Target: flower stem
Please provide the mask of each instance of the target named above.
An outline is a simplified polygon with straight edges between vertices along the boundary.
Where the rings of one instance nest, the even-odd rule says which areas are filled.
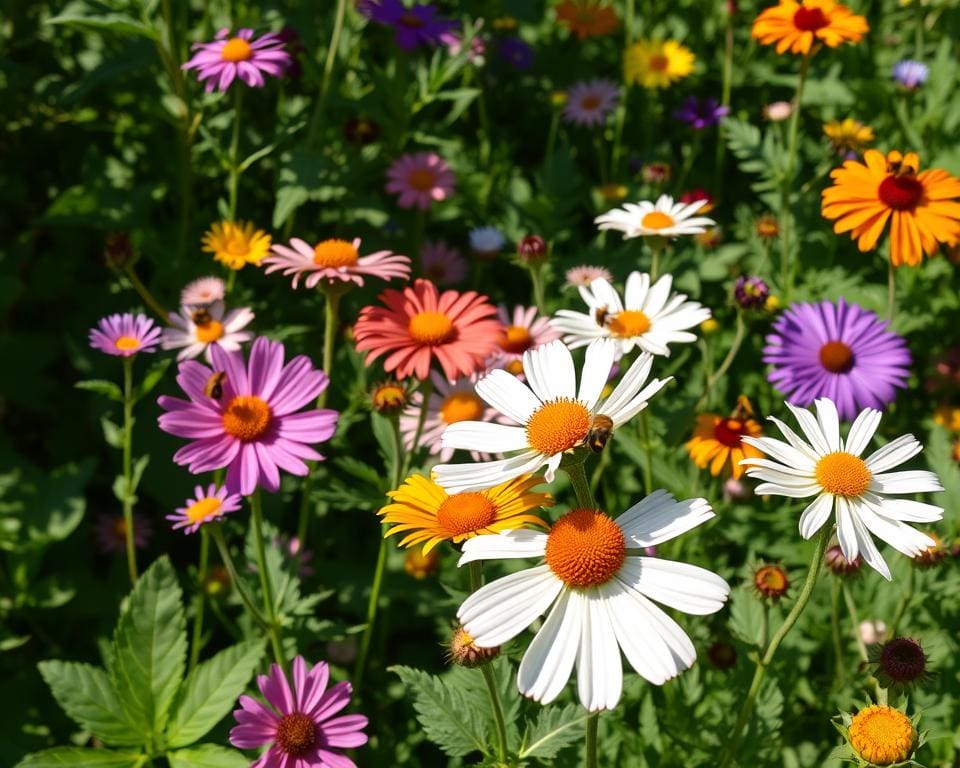
[[[783,640],[793,627],[809,601],[823,562],[823,556],[832,531],[832,526],[824,525],[819,536],[808,572],[802,588],[793,607],[782,624],[774,634],[762,657],[757,664],[751,685],[740,709],[737,721],[728,740],[720,768],[728,768],[734,759],[744,729],[750,716],[764,676]]]
[[[346,0],[337,0],[337,4],[330,41],[326,56],[320,88],[310,120],[306,141],[307,146],[312,146],[321,122],[322,114],[326,101],[339,47],[339,43],[343,28],[347,4]]]
[[[138,571],[136,561],[134,524],[133,513],[133,502],[134,494],[132,486],[133,478],[132,463],[133,395],[133,357],[123,357],[124,386],[122,462],[122,468],[124,480],[124,496],[122,506],[124,520],[126,557],[131,585],[136,585],[138,578]]]
[[[792,284],[789,234],[791,213],[790,202],[796,164],[798,129],[802,98],[812,54],[806,53],[801,62],[798,83],[793,105],[788,131],[786,166],[781,191],[780,229],[781,247],[781,286],[785,303],[789,301]]]
[[[262,503],[259,488],[250,498],[253,527],[264,610],[268,625],[268,634],[276,662],[282,667],[286,664],[280,635],[280,626],[276,612],[276,605],[272,586],[267,564],[263,533],[262,515]]]
[[[833,578],[831,589],[831,616],[832,638],[834,650],[835,674],[836,680],[841,687],[844,685],[845,675],[844,657],[839,614],[839,605],[842,588],[842,584],[839,578]]]
[[[498,762],[506,765],[507,755],[507,742],[505,720],[499,692],[492,672],[489,665],[485,663],[480,666],[487,687],[493,713],[497,728],[498,750]],[[482,586],[482,562],[474,561],[469,564],[470,586],[471,592],[474,592]]]
[[[716,370],[708,379],[704,388],[694,407],[694,412],[698,411],[703,404],[707,402],[713,388],[719,380],[723,377],[734,361],[744,339],[745,333],[745,324],[743,318],[742,312],[738,310],[736,317],[736,327],[734,340],[726,356],[719,367]]]
[[[653,468],[652,464],[653,450],[650,437],[649,418],[647,410],[644,408],[640,413],[640,418],[641,432],[645,456],[645,473],[644,478],[646,495],[651,495],[653,488]]]
[[[546,163],[549,163],[553,156],[556,142],[557,133],[558,133],[561,108],[555,107],[552,113],[547,135],[545,155],[544,159]]]
[[[189,664],[189,670],[193,670],[198,662],[202,644],[203,625],[205,605],[204,583],[206,578],[209,556],[209,536],[205,527],[201,526],[199,533],[201,537],[199,560],[197,575],[197,594],[195,600],[193,628]]]
[[[888,263],[888,299],[887,316],[888,322],[892,323],[895,317],[896,303],[896,269],[891,260]]]
[[[596,507],[592,491],[586,476],[585,465],[587,453],[584,449],[573,454],[565,456],[561,466],[568,475],[579,506],[592,509]]]
[[[545,297],[542,277],[543,265],[530,265],[529,269],[532,285],[534,303],[540,315],[546,316]]]
[[[852,626],[853,634],[861,661],[867,662],[869,658],[868,653],[860,632],[860,622],[855,602],[848,585],[844,584],[842,588],[843,595]]]
[[[238,573],[223,534],[221,524],[215,523],[207,526],[216,545],[222,561],[228,572],[232,583],[236,588],[246,609],[256,623],[262,628],[266,630],[268,626],[268,622],[257,607],[244,582],[240,577]]]
[[[896,637],[901,623],[907,609],[914,595],[915,583],[915,567],[911,567],[908,572],[906,592],[903,595],[899,603],[890,626],[890,638]]]
[[[401,474],[401,479],[407,475],[409,470],[412,459],[419,448],[419,443],[429,408],[429,399],[432,392],[432,382],[429,377],[421,382],[420,390],[422,397],[421,409],[411,445],[409,451],[404,452]]]
[[[135,271],[133,265],[127,265],[123,271],[134,289],[149,308],[160,318],[162,322],[169,324],[169,319],[167,311],[152,294],[143,283]]]
[[[241,172],[238,155],[239,147],[241,111],[243,88],[235,87],[235,112],[229,159],[230,164],[229,173],[228,200],[228,218],[231,222],[236,221],[239,177]]]
[[[722,88],[721,105],[729,108],[731,99],[734,40],[732,25],[732,16],[728,12],[725,30],[725,43],[722,73]],[[718,131],[715,165],[715,193],[719,198],[724,180],[723,169],[725,154],[725,143],[722,130]]]
[[[597,768],[597,734],[598,728],[599,712],[591,712],[588,716],[586,724],[586,739],[585,762],[586,768]]]

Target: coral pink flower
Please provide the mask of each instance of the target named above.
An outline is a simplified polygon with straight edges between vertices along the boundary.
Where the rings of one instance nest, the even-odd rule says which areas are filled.
[[[522,358],[524,352],[559,338],[562,334],[552,327],[549,318],[537,317],[537,307],[516,306],[511,314],[506,306],[500,305],[498,309],[498,317],[505,327],[498,340],[498,348],[487,364],[487,368],[504,368],[515,375],[520,375],[523,371]]]
[[[392,163],[387,172],[388,182],[386,186],[387,193],[399,194],[398,205],[402,208],[418,207],[422,210],[427,210],[432,202],[444,200],[451,196],[455,188],[455,176],[445,161],[437,153],[423,152],[404,155]]]
[[[231,729],[229,739],[232,745],[240,749],[252,749],[269,744],[269,748],[250,768],[356,768],[355,763],[338,751],[363,746],[369,739],[361,730],[368,725],[368,718],[362,715],[348,715],[334,716],[349,704],[352,691],[350,682],[338,683],[328,689],[329,671],[326,662],[320,662],[311,668],[300,655],[293,662],[293,687],[279,666],[273,663],[269,675],[257,676],[257,684],[270,707],[246,695],[239,697],[240,708],[233,713],[238,725]]]
[[[213,369],[194,361],[185,361],[179,364],[177,381],[190,400],[163,396],[157,401],[167,412],[159,416],[159,426],[166,432],[193,440],[174,454],[174,461],[196,474],[227,467],[226,486],[228,492],[249,495],[260,485],[269,491],[279,490],[279,469],[302,476],[309,472],[304,460],[319,460],[324,458],[309,445],[328,440],[335,432],[338,415],[334,410],[322,409],[297,412],[326,388],[329,379],[324,372],[313,368],[310,358],[297,356],[284,366],[285,349],[282,344],[260,336],[253,344],[247,364],[240,352],[227,352],[216,344],[211,350]]]
[[[412,286],[405,287],[403,291],[387,290],[378,297],[387,307],[369,306],[362,309],[354,329],[357,351],[367,351],[366,364],[385,354],[384,369],[402,380],[412,375],[422,380],[428,376],[433,358],[437,360],[450,382],[483,369],[485,359],[496,349],[502,326],[494,317],[496,309],[482,296],[473,291],[463,293],[451,290],[440,293],[434,284],[418,278]]]
[[[89,330],[89,342],[91,347],[107,354],[115,356],[129,357],[141,352],[154,352],[161,339],[161,329],[149,318],[142,314],[123,313],[110,315],[98,321],[97,327]]]
[[[361,239],[356,238],[351,241],[336,239],[324,240],[313,246],[298,238],[291,238],[290,247],[276,244],[271,247],[271,255],[262,262],[267,265],[266,274],[281,270],[285,276],[294,275],[292,286],[296,288],[301,277],[307,275],[303,285],[312,290],[322,279],[331,282],[352,282],[361,287],[364,283],[363,276],[367,275],[387,280],[394,278],[408,279],[410,272],[410,258],[386,250],[378,251],[366,256],[360,256]]]
[[[238,76],[249,87],[264,87],[264,73],[280,78],[293,60],[285,50],[282,38],[278,34],[269,33],[253,41],[254,30],[248,28],[240,29],[235,37],[228,38],[229,29],[224,28],[219,31],[214,42],[198,43],[192,46],[196,52],[192,58],[181,67],[185,70],[197,69],[200,82],[206,81],[205,91],[210,92],[217,88],[224,92]]]

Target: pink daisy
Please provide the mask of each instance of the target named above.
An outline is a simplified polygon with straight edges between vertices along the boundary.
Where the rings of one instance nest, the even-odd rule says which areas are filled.
[[[596,79],[589,81],[582,81],[575,84],[568,90],[566,103],[562,114],[565,121],[576,125],[592,127],[603,124],[606,119],[616,106],[619,98],[619,89],[614,82],[604,79]]]
[[[110,355],[129,357],[141,352],[154,352],[160,341],[162,331],[150,318],[142,314],[123,313],[110,315],[98,321],[97,326],[89,331],[89,342],[91,347]]]
[[[427,241],[423,244],[420,255],[423,276],[439,285],[448,285],[460,282],[468,275],[468,264],[459,251],[442,241],[431,242]]]
[[[565,274],[565,284],[570,287],[588,287],[594,280],[603,279],[609,282],[613,282],[613,276],[606,268],[599,266],[582,265],[568,269]]]
[[[216,484],[210,484],[205,492],[200,484],[194,488],[194,498],[187,499],[185,507],[178,508],[175,514],[167,515],[166,519],[174,522],[172,529],[176,530],[183,528],[186,535],[195,533],[206,523],[218,520],[225,514],[236,511],[241,507],[241,496],[237,494],[230,494],[225,487],[217,488]]]
[[[243,695],[239,698],[240,708],[233,713],[238,724],[231,729],[229,739],[232,745],[240,749],[253,749],[269,744],[268,748],[250,768],[356,768],[355,763],[338,751],[363,746],[369,739],[361,730],[368,725],[368,717],[361,715],[334,716],[349,704],[352,691],[350,682],[340,682],[328,689],[329,671],[326,662],[320,662],[311,668],[300,655],[293,660],[293,688],[282,670],[276,663],[272,665],[269,675],[258,675],[257,684],[269,707],[249,696]]]
[[[270,255],[262,262],[267,265],[266,274],[281,270],[285,276],[294,275],[292,287],[297,288],[300,278],[307,274],[304,284],[306,288],[311,289],[324,279],[331,283],[352,281],[359,286],[364,285],[363,274],[386,280],[394,278],[408,279],[410,272],[410,258],[386,250],[378,251],[366,256],[360,256],[359,250],[362,239],[356,238],[351,241],[336,239],[324,240],[313,246],[298,238],[291,238],[290,247],[277,244],[272,246]]]
[[[254,313],[248,308],[240,308],[224,314],[224,303],[216,300],[213,304],[192,309],[186,306],[182,307],[180,313],[169,313],[169,321],[173,327],[163,330],[162,349],[180,349],[177,360],[191,359],[205,353],[207,361],[211,361],[211,350],[215,345],[231,352],[240,350],[241,344],[253,339],[253,332],[243,330],[254,318]]]
[[[538,317],[536,307],[515,306],[512,315],[506,306],[500,305],[498,309],[498,318],[503,324],[503,330],[498,341],[498,348],[488,362],[488,368],[504,368],[515,375],[521,375],[523,371],[522,359],[524,352],[559,338],[562,334],[552,327],[548,318]]]
[[[388,182],[386,186],[387,193],[399,194],[398,205],[402,208],[411,208],[416,206],[423,210],[427,210],[432,202],[444,200],[451,196],[455,188],[455,176],[445,161],[437,153],[427,152],[403,155],[392,163],[387,172]]]
[[[226,294],[225,284],[223,280],[217,277],[208,276],[197,279],[185,286],[181,293],[180,305],[192,308],[209,305],[224,299]]]
[[[228,492],[250,496],[259,485],[272,492],[279,490],[279,469],[301,476],[309,474],[304,460],[319,460],[324,458],[309,445],[328,440],[335,432],[338,415],[334,410],[323,409],[295,412],[316,398],[328,385],[328,375],[314,367],[308,357],[298,356],[284,365],[285,350],[283,344],[259,336],[253,343],[247,363],[241,353],[224,351],[219,345],[211,348],[212,369],[195,361],[184,361],[179,364],[177,381],[190,400],[163,396],[157,401],[166,412],[159,417],[159,425],[165,432],[193,440],[174,454],[174,461],[196,474],[227,467],[226,486]]]
[[[264,73],[279,78],[292,61],[284,46],[283,40],[278,34],[269,33],[253,41],[254,30],[247,28],[240,29],[236,36],[228,39],[229,29],[222,28],[213,42],[193,44],[192,48],[197,53],[181,67],[185,70],[197,69],[200,82],[206,81],[205,91],[210,92],[216,88],[225,92],[237,76],[249,87],[264,87]]]
[[[473,291],[461,293],[453,290],[445,291],[441,294],[433,283],[418,278],[412,286],[405,287],[403,291],[387,290],[378,297],[387,307],[367,306],[362,309],[354,328],[357,351],[368,351],[366,364],[385,354],[384,369],[402,380],[412,375],[422,380],[428,377],[432,361],[436,358],[450,382],[483,369],[486,358],[495,350],[502,325],[493,317],[497,310],[482,296]]]

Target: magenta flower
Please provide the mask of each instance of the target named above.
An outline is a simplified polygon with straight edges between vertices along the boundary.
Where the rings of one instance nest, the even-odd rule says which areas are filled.
[[[338,751],[363,746],[369,739],[361,730],[368,725],[368,718],[362,715],[344,715],[333,717],[350,702],[352,688],[350,682],[340,682],[328,689],[329,671],[326,662],[319,662],[311,669],[302,656],[297,656],[293,663],[293,689],[280,666],[272,664],[270,674],[257,676],[257,684],[270,707],[244,694],[239,699],[240,708],[233,713],[238,725],[231,729],[229,739],[232,745],[241,749],[252,749],[269,744],[269,748],[250,768],[356,768],[355,763]]]
[[[280,35],[273,33],[266,34],[258,39],[253,39],[254,31],[248,28],[240,29],[236,36],[228,39],[229,29],[225,28],[219,31],[214,42],[198,43],[192,46],[196,52],[192,58],[181,67],[185,70],[197,69],[198,79],[202,82],[206,81],[205,91],[210,92],[217,88],[224,92],[237,77],[250,87],[264,87],[264,73],[279,78],[293,61],[284,47],[284,42]]]
[[[415,206],[427,211],[432,202],[444,200],[451,196],[455,188],[455,176],[445,161],[436,153],[422,152],[403,155],[392,163],[387,172],[388,182],[386,186],[387,193],[399,194],[398,205],[402,208],[411,208]]]
[[[399,0],[359,0],[358,10],[373,21],[379,24],[392,27],[395,33],[395,42],[398,47],[407,52],[412,51],[421,45],[436,45],[443,41],[444,35],[458,28],[457,22],[437,17],[437,8],[432,4],[417,4],[407,7]]]
[[[307,274],[304,284],[306,288],[312,289],[323,279],[329,283],[352,282],[359,286],[364,284],[363,274],[386,280],[394,278],[407,279],[411,273],[410,258],[384,249],[365,256],[360,256],[361,238],[356,238],[351,241],[336,239],[324,240],[313,246],[298,238],[291,238],[290,247],[277,244],[272,246],[270,255],[262,263],[267,265],[266,274],[281,270],[285,276],[294,275],[292,287],[297,288],[300,278]]]
[[[315,399],[329,384],[327,374],[314,368],[309,358],[299,355],[284,365],[285,350],[283,344],[261,337],[252,344],[248,363],[240,352],[228,352],[215,345],[211,350],[213,369],[195,361],[185,361],[179,364],[177,381],[190,400],[163,396],[157,401],[167,412],[159,416],[159,425],[165,432],[193,440],[174,454],[174,461],[196,474],[227,467],[226,486],[229,493],[252,494],[259,485],[272,492],[279,490],[279,469],[301,476],[307,475],[308,468],[304,461],[324,458],[309,445],[328,440],[335,432],[338,414],[328,408],[296,412]]]
[[[194,498],[187,499],[185,507],[178,508],[174,514],[165,516],[167,520],[175,522],[171,529],[175,530],[183,528],[186,534],[196,533],[202,525],[218,520],[225,514],[236,511],[241,507],[241,497],[237,494],[230,494],[225,487],[217,488],[216,484],[210,484],[206,491],[199,485],[194,488]]]
[[[161,329],[149,318],[142,314],[123,313],[110,315],[98,321],[97,326],[89,331],[89,342],[91,347],[107,354],[116,356],[129,357],[141,352],[154,352],[160,341]]]
[[[565,121],[577,125],[590,127],[602,125],[616,106],[619,98],[619,88],[613,81],[606,79],[595,79],[590,81],[582,81],[575,84],[568,90],[566,103],[562,114]]]

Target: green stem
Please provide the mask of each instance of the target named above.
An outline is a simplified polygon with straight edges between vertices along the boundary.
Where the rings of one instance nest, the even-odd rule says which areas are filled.
[[[896,303],[896,269],[891,261],[888,261],[888,297],[887,318],[891,325],[895,317]]]
[[[652,463],[653,453],[653,449],[650,437],[649,418],[646,408],[640,412],[640,417],[641,433],[645,455],[645,469],[644,478],[646,495],[651,495],[653,488],[653,467]]]
[[[543,282],[542,278],[543,268],[541,264],[536,265],[530,265],[529,269],[532,285],[534,303],[540,315],[546,316],[545,299]]]
[[[735,756],[745,726],[750,716],[764,676],[782,642],[793,627],[809,601],[822,565],[824,553],[833,529],[828,525],[823,525],[808,572],[800,593],[791,611],[773,636],[763,656],[758,662],[751,685],[740,709],[738,717],[725,749],[724,755],[719,768],[728,768]]]
[[[591,488],[586,476],[585,465],[587,454],[587,450],[581,450],[576,453],[564,457],[560,467],[567,473],[573,488],[579,507],[594,509],[596,505]]]
[[[164,323],[169,324],[169,320],[168,313],[142,282],[136,273],[133,265],[127,265],[123,271],[134,289],[145,303]]]
[[[254,621],[265,631],[268,627],[268,622],[256,605],[245,584],[239,575],[222,532],[221,524],[215,523],[207,526],[216,545],[222,561],[227,570],[231,580],[231,584],[236,588],[246,609]]]
[[[908,573],[906,590],[899,603],[890,626],[890,638],[896,638],[901,623],[907,609],[913,597],[915,588],[916,569],[912,564]]]
[[[802,59],[796,92],[788,130],[786,165],[781,191],[780,231],[781,245],[781,279],[784,301],[789,302],[792,278],[790,259],[790,244],[789,239],[791,214],[790,201],[796,165],[797,144],[799,119],[803,94],[812,54],[808,53]]]
[[[837,683],[842,687],[845,680],[845,671],[842,637],[840,626],[839,608],[842,585],[840,578],[836,577],[832,580],[831,593],[831,616],[832,638],[834,651],[835,675]]]
[[[660,255],[663,248],[663,243],[659,241],[659,238],[648,238],[645,242],[651,253],[651,260],[650,277],[651,283],[656,281],[659,276],[660,266]]]
[[[507,756],[507,741],[505,721],[499,690],[489,664],[483,664],[480,668],[485,681],[497,729],[498,749],[498,759],[500,764],[506,764]],[[469,565],[471,592],[474,592],[482,586],[482,565],[480,561],[473,561]]]
[[[866,662],[870,659],[860,631],[860,621],[856,605],[848,584],[844,583],[842,587],[843,595],[849,616],[851,620],[853,634],[861,661]]]
[[[634,28],[635,10],[635,0],[626,0],[626,10],[624,20],[625,47],[629,48],[633,41]]]
[[[320,88],[310,120],[306,141],[307,146],[312,146],[321,122],[322,114],[326,101],[339,47],[339,43],[343,28],[347,4],[346,0],[337,0],[337,4],[330,41],[326,56]]]
[[[258,488],[250,498],[250,502],[254,535],[264,611],[268,624],[268,633],[275,660],[282,668],[285,664],[285,660],[280,635],[280,626],[276,612],[276,606],[274,594],[267,563],[263,532],[263,524],[262,501]]]
[[[429,377],[421,382],[420,390],[422,397],[421,409],[411,445],[409,450],[404,452],[402,466],[401,477],[405,477],[408,474],[412,459],[420,447],[419,444],[429,407],[429,399],[432,392],[432,382]]]
[[[586,768],[596,768],[598,764],[597,761],[597,734],[598,728],[599,712],[591,712],[588,716],[586,726],[586,737],[585,764]]]
[[[736,317],[736,328],[734,340],[726,356],[719,367],[716,370],[708,379],[704,388],[694,407],[694,412],[699,411],[700,407],[707,401],[715,385],[725,374],[732,364],[742,344],[745,334],[745,324],[743,318],[742,312],[738,310]]]
[[[209,536],[205,527],[201,525],[200,532],[201,539],[199,561],[197,575],[197,594],[195,600],[193,628],[189,664],[189,670],[193,670],[198,662],[202,644],[203,624],[205,605],[204,583],[206,578],[209,556]]]
[[[559,126],[561,108],[554,107],[549,125],[544,159],[546,163],[552,159],[554,152]]]
[[[236,221],[239,178],[240,177],[239,150],[241,111],[243,88],[235,86],[235,112],[229,159],[230,163],[228,194],[228,218],[231,222]]]
[[[725,44],[722,74],[722,88],[721,105],[729,107],[731,102],[734,41],[731,15],[727,13],[727,20],[725,32]],[[725,143],[722,132],[718,133],[715,163],[715,195],[720,197],[724,180],[723,169],[725,154]]]
[[[767,641],[769,630],[769,622],[770,606],[768,602],[764,599],[762,606],[761,623],[759,637],[758,647],[762,650],[766,648]]]
[[[136,560],[133,509],[133,501],[134,495],[132,487],[133,476],[132,467],[132,449],[133,407],[134,403],[133,392],[133,357],[124,357],[123,361],[124,381],[122,468],[124,480],[124,496],[122,506],[125,528],[125,543],[127,564],[131,585],[136,585],[138,578],[138,572]]]

